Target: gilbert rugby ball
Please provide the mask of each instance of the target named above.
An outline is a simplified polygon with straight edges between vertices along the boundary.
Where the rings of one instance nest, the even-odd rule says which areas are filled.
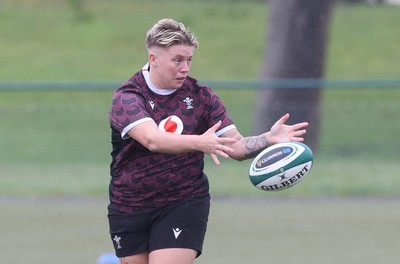
[[[310,148],[305,144],[297,142],[288,142],[286,143],[280,143],[272,145],[261,152],[253,161],[249,170],[249,177],[252,184],[259,189],[267,191],[277,191],[286,189],[291,187],[303,180],[303,179],[309,172],[313,164],[313,154]]]

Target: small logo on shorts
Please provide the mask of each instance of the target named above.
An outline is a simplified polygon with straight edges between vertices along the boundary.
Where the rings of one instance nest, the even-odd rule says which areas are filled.
[[[117,247],[117,249],[122,249],[122,247],[120,243],[121,239],[121,237],[120,237],[116,235],[115,235],[113,239],[116,243]]]
[[[173,228],[173,231],[174,233],[175,238],[176,240],[182,231],[182,229],[178,228]]]

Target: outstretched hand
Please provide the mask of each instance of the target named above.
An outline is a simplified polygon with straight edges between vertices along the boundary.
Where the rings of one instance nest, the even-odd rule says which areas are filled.
[[[309,125],[308,122],[296,123],[298,124],[290,125],[286,125],[285,122],[289,119],[290,115],[286,114],[278,120],[271,128],[270,133],[268,140],[270,145],[277,143],[295,141],[300,142],[304,141],[304,140],[303,136],[307,133],[306,132],[305,128]]]
[[[208,129],[205,133],[201,135],[202,139],[202,144],[201,149],[204,153],[209,154],[216,165],[221,165],[217,157],[220,156],[225,158],[229,158],[231,153],[235,152],[232,148],[223,144],[228,144],[235,143],[237,140],[233,138],[224,137],[224,138],[215,136],[215,133],[221,125],[221,121],[220,121],[212,127]]]

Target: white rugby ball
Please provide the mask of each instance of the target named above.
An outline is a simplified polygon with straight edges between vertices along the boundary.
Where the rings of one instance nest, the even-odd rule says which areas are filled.
[[[305,176],[309,173],[313,164],[313,154],[310,148],[305,144],[297,142],[288,142],[286,143],[280,143],[272,145],[264,150],[254,158],[249,170],[249,177],[252,184],[259,189],[267,191],[277,191],[286,189],[291,187],[303,180]]]

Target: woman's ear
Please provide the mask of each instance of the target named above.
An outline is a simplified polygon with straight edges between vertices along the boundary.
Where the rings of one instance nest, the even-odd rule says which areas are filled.
[[[157,67],[157,57],[155,53],[150,52],[149,55],[149,61],[150,67]]]

